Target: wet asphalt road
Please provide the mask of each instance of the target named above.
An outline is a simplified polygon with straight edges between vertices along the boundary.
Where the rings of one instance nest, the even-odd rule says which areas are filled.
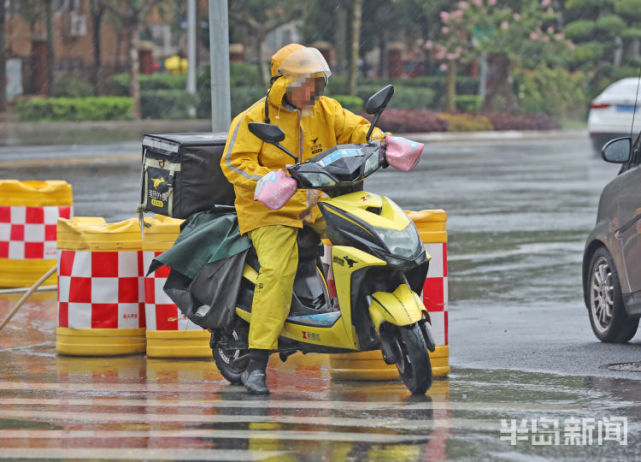
[[[260,460],[273,456],[275,460],[582,460],[591,459],[628,460],[639,457],[638,441],[641,429],[641,374],[608,367],[613,364],[640,360],[641,333],[626,345],[601,345],[592,334],[582,298],[580,269],[583,243],[595,219],[599,192],[618,170],[592,154],[587,136],[491,141],[429,143],[419,166],[409,174],[385,170],[368,179],[365,189],[390,196],[406,209],[442,208],[447,211],[451,373],[448,379],[436,381],[426,400],[410,398],[401,383],[340,382],[329,379],[326,358],[301,358],[269,369],[275,394],[250,406],[240,388],[226,385],[208,361],[161,362],[140,357],[94,359],[57,357],[54,350],[55,294],[43,294],[26,305],[0,338],[0,458],[74,458]],[[66,179],[74,186],[75,216],[102,216],[111,222],[134,216],[139,190],[139,143],[123,143],[109,147],[0,148],[0,177],[22,179]],[[596,428],[624,416],[627,420],[627,445],[610,438],[598,445]],[[578,419],[585,438],[580,442],[569,437],[573,419]],[[0,298],[1,319],[18,296]],[[507,431],[513,421],[521,431]]]

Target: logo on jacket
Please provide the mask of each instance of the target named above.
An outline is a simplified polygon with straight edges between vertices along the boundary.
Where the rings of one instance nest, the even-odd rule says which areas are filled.
[[[151,179],[153,183],[154,187],[154,189],[158,189],[159,185],[165,182],[165,179],[161,177],[162,178],[153,178]]]
[[[323,148],[321,143],[317,143],[319,137],[315,137],[317,138],[312,139],[312,145],[311,150],[314,155],[319,153],[323,151]]]

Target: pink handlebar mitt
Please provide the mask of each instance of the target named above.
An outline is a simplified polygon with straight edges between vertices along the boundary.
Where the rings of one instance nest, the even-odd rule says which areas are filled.
[[[257,182],[255,190],[254,199],[260,201],[267,207],[273,210],[281,209],[294,194],[297,188],[297,181],[287,175],[284,169],[275,170],[270,172],[264,176]]]
[[[409,171],[417,164],[422,152],[424,148],[424,144],[412,141],[402,137],[386,135],[387,146],[385,155],[387,163],[398,170],[405,171]]]

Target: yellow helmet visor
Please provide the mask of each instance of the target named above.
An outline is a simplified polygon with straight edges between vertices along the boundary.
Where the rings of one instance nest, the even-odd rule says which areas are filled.
[[[331,72],[327,63],[324,57],[316,48],[307,47],[295,51],[284,58],[278,69],[280,74],[289,77],[294,81],[298,81],[312,77],[322,77],[326,81],[331,76]]]

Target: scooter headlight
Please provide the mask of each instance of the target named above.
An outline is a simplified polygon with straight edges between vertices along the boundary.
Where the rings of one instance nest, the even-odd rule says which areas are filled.
[[[304,173],[299,173],[300,177],[304,178],[312,187],[318,188],[334,186],[336,183],[331,177],[323,173],[313,172],[306,172]]]
[[[423,246],[415,226],[411,221],[404,229],[400,231],[391,229],[379,228],[374,228],[376,232],[388,249],[391,256],[396,256],[408,259],[414,258]]]
[[[379,153],[375,152],[366,160],[363,171],[363,175],[364,177],[368,176],[377,170],[380,166],[380,162]]]

